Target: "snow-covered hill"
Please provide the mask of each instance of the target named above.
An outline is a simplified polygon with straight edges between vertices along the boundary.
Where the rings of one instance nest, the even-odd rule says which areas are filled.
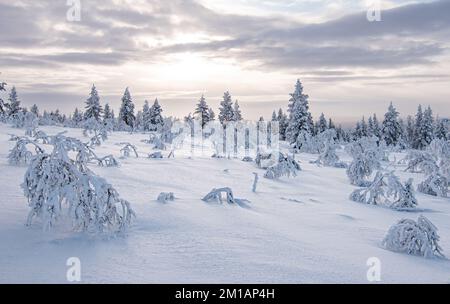
[[[450,283],[450,261],[437,259],[433,260],[391,252],[381,248],[381,242],[390,226],[402,218],[417,219],[420,213],[403,212],[351,202],[348,198],[354,187],[349,182],[344,169],[321,167],[308,163],[318,156],[303,154],[297,156],[303,169],[296,178],[275,181],[262,178],[263,172],[253,164],[236,159],[189,158],[181,156],[173,159],[149,159],[145,156],[152,150],[140,140],[148,138],[143,134],[113,133],[105,143],[96,149],[99,155],[113,154],[119,159],[121,149],[116,143],[127,141],[136,145],[142,157],[120,159],[120,167],[112,168],[91,167],[95,172],[113,184],[123,198],[131,202],[137,217],[127,237],[107,240],[95,239],[72,232],[62,224],[52,231],[44,233],[37,221],[30,229],[24,226],[28,212],[27,202],[20,187],[26,168],[7,165],[7,154],[15,143],[8,141],[10,134],[23,135],[23,131],[0,124],[0,283],[66,283],[66,262],[69,257],[77,257],[81,260],[82,282],[135,283],[367,283],[367,260],[372,256],[381,260],[381,278],[383,283]],[[426,209],[423,213],[438,227],[444,254],[450,255],[450,199],[438,198],[417,193],[420,208]],[[233,189],[235,196],[251,200],[250,209],[226,204],[222,205],[202,202],[201,198],[213,188],[226,186]],[[403,172],[404,166],[395,165],[396,172],[404,182],[411,176],[416,184],[424,179],[422,175]],[[160,192],[174,192],[177,200],[165,204],[155,201]],[[253,172],[260,172],[260,180],[256,194],[252,192]],[[81,129],[67,129],[69,136],[83,138]],[[44,127],[44,131],[54,134],[64,129],[55,127]],[[341,158],[348,160],[347,156],[340,150]],[[395,154],[397,160],[404,156]]]

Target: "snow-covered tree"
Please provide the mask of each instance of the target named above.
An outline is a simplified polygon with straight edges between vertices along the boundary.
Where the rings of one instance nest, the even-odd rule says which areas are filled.
[[[319,120],[317,124],[317,133],[319,134],[323,132],[328,129],[327,121],[325,117],[324,113],[321,113]]]
[[[407,161],[407,167],[405,170],[413,173],[422,172],[420,173],[431,174],[440,170],[437,164],[436,159],[433,155],[425,151],[412,150],[408,152],[408,153],[404,160]]]
[[[412,186],[413,179],[409,179],[404,185],[400,191],[398,199],[391,204],[390,208],[398,210],[408,210],[416,208],[418,204],[417,200],[415,196],[414,189],[413,184]]]
[[[13,86],[11,90],[8,98],[9,102],[8,107],[8,116],[11,117],[14,115],[18,114],[21,111],[20,102],[15,86]]]
[[[83,113],[82,113],[77,109],[79,108],[75,108],[74,112],[72,116],[72,120],[74,124],[74,126],[80,126],[83,120]]]
[[[313,127],[313,123],[311,114],[309,111],[308,95],[303,94],[303,87],[300,81],[301,80],[297,80],[294,93],[291,94],[291,98],[288,107],[289,117],[289,121],[286,133],[287,140],[292,144],[294,144],[294,148],[301,148],[297,146],[299,134],[303,131],[311,134]]]
[[[346,167],[346,164],[340,161],[338,156],[336,153],[336,148],[337,146],[335,142],[336,134],[337,134],[335,129],[328,129],[322,133],[318,136],[322,146],[324,147],[321,152],[318,159],[314,163],[321,165],[333,167],[344,168]]]
[[[82,122],[83,132],[84,136],[89,137],[91,137],[89,144],[91,147],[96,146],[100,146],[102,141],[103,141],[107,140],[108,136],[108,129],[107,129],[105,124],[94,117],[92,117]]]
[[[202,95],[198,103],[194,112],[195,117],[201,120],[201,125],[203,129],[207,123],[212,120],[211,119],[210,114],[211,114],[210,110],[211,110],[209,106],[207,104],[204,95]]]
[[[450,121],[447,119],[442,119],[438,118],[436,122],[435,133],[435,138],[440,139],[446,140],[450,140]]]
[[[105,126],[108,131],[112,131],[114,129],[115,123],[114,111],[113,111],[108,103],[106,103],[104,109],[103,122]]]
[[[223,126],[224,125],[228,122],[233,121],[234,121],[234,112],[232,99],[230,94],[228,91],[224,93],[223,99],[220,104],[219,113],[219,120]]]
[[[377,144],[377,139],[374,137],[370,138],[363,138],[353,143],[349,144],[346,148],[347,153],[353,158],[353,160],[347,169],[347,175],[353,185],[360,186],[366,186],[369,184],[365,179],[372,174],[374,170],[380,168],[380,161],[382,158],[382,152],[379,148]]]
[[[401,126],[399,122],[399,112],[397,112],[395,108],[391,102],[385,116],[382,126],[382,130],[383,138],[388,146],[394,146],[398,143],[402,136],[402,130]]]
[[[242,121],[242,116],[239,104],[237,100],[236,100],[234,104],[233,113],[233,121],[239,122],[237,121]]]
[[[266,172],[264,175],[265,178],[272,179],[278,179],[284,176],[291,177],[297,176],[297,172],[301,170],[300,166],[293,158],[287,155],[280,153],[279,159],[277,163],[267,168]]]
[[[31,163],[25,175],[22,187],[27,198],[31,209],[27,221],[27,225],[31,225],[35,217],[42,218],[45,230],[50,229],[68,213],[72,226],[75,231],[81,231],[95,234],[100,233],[123,233],[130,224],[134,213],[129,203],[121,198],[115,189],[102,178],[96,175],[86,167],[90,152],[86,145],[75,139],[59,135],[51,137],[52,152],[38,154]],[[75,158],[70,157],[74,152]],[[63,210],[67,206],[68,211]]]
[[[286,132],[288,125],[288,118],[286,114],[282,112],[284,111],[280,108],[278,112],[277,119],[279,123],[279,129],[280,139],[282,140],[286,140]]]
[[[246,203],[249,203],[249,201],[245,199],[239,199],[235,197],[234,196],[232,189],[228,187],[223,187],[225,188],[212,189],[202,200],[206,202],[217,202],[221,204],[223,204],[224,200],[223,195],[224,193],[226,201],[229,204],[234,204],[238,205],[242,207],[247,207]]]
[[[86,101],[85,111],[84,115],[84,119],[87,120],[91,118],[93,118],[98,121],[100,121],[103,110],[101,105],[100,104],[100,98],[96,88],[94,84],[91,89],[90,95]]]
[[[30,112],[32,113],[37,117],[39,117],[39,110],[37,105],[36,104],[32,104],[34,105],[30,108]]]
[[[423,120],[421,128],[421,133],[422,137],[421,139],[423,144],[426,146],[430,144],[434,138],[434,120],[432,110],[430,106],[428,106],[423,115]]]
[[[443,251],[438,243],[440,239],[437,233],[438,229],[424,216],[420,215],[417,221],[409,219],[403,219],[401,220],[390,228],[382,243],[385,248],[392,251],[404,253],[412,255],[422,256],[426,258],[436,258],[434,257],[444,258]]]
[[[447,197],[448,193],[449,182],[447,178],[441,174],[437,172],[435,172],[427,176],[426,181],[424,181],[418,185],[418,191],[429,195],[443,197]]]
[[[161,114],[163,111],[158,101],[158,99],[155,99],[154,104],[150,107],[149,112],[149,130],[152,131],[160,130],[161,129],[164,122],[164,120]]]
[[[122,98],[122,102],[119,114],[119,121],[123,123],[127,126],[133,128],[135,123],[134,106],[131,96],[131,95],[128,88],[127,87]]]

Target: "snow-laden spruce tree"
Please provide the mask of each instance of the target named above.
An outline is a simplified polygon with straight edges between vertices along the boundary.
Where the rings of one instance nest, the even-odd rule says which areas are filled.
[[[158,99],[155,99],[154,104],[150,107],[149,112],[149,131],[156,131],[161,130],[162,126],[163,126],[164,120],[161,113],[163,112],[163,111],[159,103]]]
[[[119,121],[124,129],[133,129],[135,121],[134,109],[134,105],[128,88],[127,87],[122,98],[122,102],[119,115]]]
[[[313,162],[319,165],[328,166],[332,167],[345,168],[346,164],[340,161],[338,156],[336,152],[337,145],[334,139],[338,137],[335,129],[328,129],[323,132],[317,136],[320,142],[320,146],[323,147],[318,159]]]
[[[403,210],[410,210],[415,208],[418,204],[417,200],[415,196],[414,189],[413,184],[412,186],[413,179],[409,179],[400,190],[398,199],[391,204],[390,208],[402,211]]]
[[[31,209],[27,221],[27,225],[31,225],[34,218],[42,219],[44,229],[47,230],[53,227],[68,214],[72,227],[76,231],[81,231],[95,234],[100,233],[123,233],[130,224],[134,213],[127,201],[121,199],[117,191],[104,179],[94,174],[87,166],[92,151],[84,144],[78,140],[59,134],[51,137],[50,143],[53,147],[53,152],[37,154],[31,163],[25,175],[22,187],[27,198]]]
[[[201,120],[201,125],[203,129],[210,120],[210,109],[206,102],[204,95],[202,95],[197,105],[196,106],[194,113],[194,115],[196,118]]]
[[[303,87],[300,81],[301,80],[297,80],[294,93],[291,94],[291,98],[289,102],[288,110],[289,114],[289,120],[286,132],[286,137],[289,142],[295,146],[293,148],[300,149],[298,138],[301,132],[305,132],[311,134],[313,128],[313,124],[312,117],[309,111],[308,95],[303,94]]]
[[[9,100],[8,107],[8,117],[13,117],[13,116],[18,114],[21,111],[20,102],[15,86],[13,86],[10,92],[8,99]]]
[[[377,139],[374,137],[369,138],[365,137],[355,142],[351,143],[346,147],[346,151],[353,159],[347,169],[346,173],[350,180],[351,184],[364,187],[370,184],[366,179],[372,174],[375,169],[379,169],[381,164],[380,163],[383,153],[379,148],[377,144]]]
[[[234,112],[232,99],[230,94],[228,91],[224,93],[223,99],[220,104],[219,113],[219,121],[220,121],[222,125],[226,125],[227,122],[234,121]]]
[[[318,138],[317,136],[313,136],[310,132],[303,130],[298,134],[298,136],[296,142],[294,145],[294,150],[298,152],[302,152],[307,153],[316,154],[320,153],[320,143],[318,142]]]
[[[444,258],[443,251],[438,243],[440,238],[437,232],[439,230],[427,218],[422,215],[420,215],[417,221],[409,219],[403,219],[401,220],[390,228],[382,243],[382,245],[387,249],[396,252],[404,253],[412,255],[422,256],[426,258],[436,258],[434,257]]]
[[[96,89],[95,85],[92,85],[91,91],[89,96],[86,102],[84,116],[84,120],[88,120],[92,118],[96,120],[96,121],[100,121],[103,110],[102,106],[100,104],[100,98]]]
[[[384,120],[382,124],[382,131],[383,137],[385,141],[388,146],[394,146],[398,143],[402,136],[402,130],[401,126],[399,122],[399,114],[391,102],[389,106],[388,110],[385,115]]]
[[[104,108],[103,121],[104,124],[107,131],[113,131],[115,127],[115,122],[114,111],[113,111],[108,103],[106,103]]]
[[[265,171],[264,177],[268,179],[278,179],[284,176],[291,177],[297,176],[297,172],[302,170],[300,166],[291,156],[280,153],[279,162],[267,168],[266,173]]]
[[[93,146],[100,146],[102,142],[108,139],[108,130],[103,122],[98,120],[94,117],[91,117],[83,121],[83,132],[84,136],[88,137],[89,136],[91,137],[90,141],[90,145]]]
[[[233,106],[233,121],[234,121],[238,122],[243,120],[242,114],[240,108],[238,101],[236,100]]]
[[[448,193],[449,181],[446,177],[441,174],[437,172],[435,172],[429,175],[428,175],[426,179],[418,185],[418,191],[429,195],[443,197],[447,197]]]
[[[8,109],[8,105],[4,102],[2,98],[0,98],[0,122],[3,119],[6,114]],[[5,86],[8,85],[4,82],[0,82],[0,94],[2,91],[6,91]]]

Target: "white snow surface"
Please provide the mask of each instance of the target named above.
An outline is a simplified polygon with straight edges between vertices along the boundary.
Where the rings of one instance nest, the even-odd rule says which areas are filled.
[[[308,162],[316,159],[317,155],[301,154],[296,156],[303,169],[296,178],[275,180],[260,178],[256,194],[252,192],[253,172],[265,173],[253,163],[244,162],[239,159],[223,159],[177,156],[170,159],[150,159],[145,156],[152,151],[151,146],[142,142],[148,135],[117,132],[111,134],[106,142],[95,149],[99,156],[112,154],[120,161],[120,167],[107,168],[90,166],[97,174],[107,179],[132,206],[137,216],[127,236],[110,239],[95,238],[79,233],[71,232],[68,226],[62,223],[50,232],[44,232],[38,220],[30,227],[24,227],[29,209],[21,187],[26,167],[9,166],[7,159],[8,152],[13,146],[8,134],[24,135],[24,131],[0,123],[0,283],[66,283],[67,259],[74,256],[80,258],[82,283],[367,283],[367,261],[371,256],[381,259],[381,283],[450,283],[450,262],[445,259],[430,259],[391,252],[382,248],[381,243],[390,226],[403,218],[416,219],[422,213],[438,227],[444,254],[450,255],[450,200],[416,193],[419,205],[423,212],[400,212],[380,207],[350,202],[349,195],[357,187],[351,186],[344,169],[317,166]],[[212,188],[230,187],[236,197],[252,201],[248,208],[225,204],[206,203],[201,200]],[[116,143],[127,141],[137,146],[140,158],[120,159],[120,147]],[[390,164],[403,181],[413,177],[415,186],[424,179],[424,175],[403,172],[404,166]],[[66,129],[55,127],[42,127],[49,134],[67,130],[69,135],[87,141],[80,129]],[[162,192],[173,192],[177,199],[169,204],[159,204],[155,198]],[[350,158],[340,149],[339,157],[346,162]],[[390,158],[400,159],[405,155],[397,153]]]

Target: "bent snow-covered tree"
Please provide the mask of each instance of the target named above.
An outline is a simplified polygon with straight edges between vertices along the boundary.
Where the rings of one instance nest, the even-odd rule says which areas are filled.
[[[92,233],[123,233],[130,224],[134,213],[127,201],[120,198],[118,192],[104,179],[96,175],[86,167],[90,152],[86,145],[75,139],[61,135],[51,136],[50,144],[53,145],[53,150],[50,154],[42,153],[36,156],[31,163],[25,175],[22,187],[31,207],[26,225],[31,225],[34,218],[40,218],[43,222],[44,230],[51,228],[68,213],[74,230]],[[69,151],[75,152],[75,158],[70,158]],[[67,208],[67,212],[62,211]]]
[[[377,141],[375,137],[368,138],[364,137],[353,143],[348,145],[346,148],[347,153],[354,159],[348,167],[346,172],[352,184],[358,186],[367,186],[370,184],[366,179],[372,174],[374,170],[379,168],[381,164],[380,163],[383,153],[379,148],[376,141]]]
[[[425,217],[420,215],[416,223],[416,221],[409,219],[403,219],[391,227],[383,241],[382,244],[386,249],[396,252],[406,253],[406,254],[422,256],[426,258],[432,258],[437,257],[444,258],[443,251],[438,242],[440,238],[437,233],[438,229]]]

